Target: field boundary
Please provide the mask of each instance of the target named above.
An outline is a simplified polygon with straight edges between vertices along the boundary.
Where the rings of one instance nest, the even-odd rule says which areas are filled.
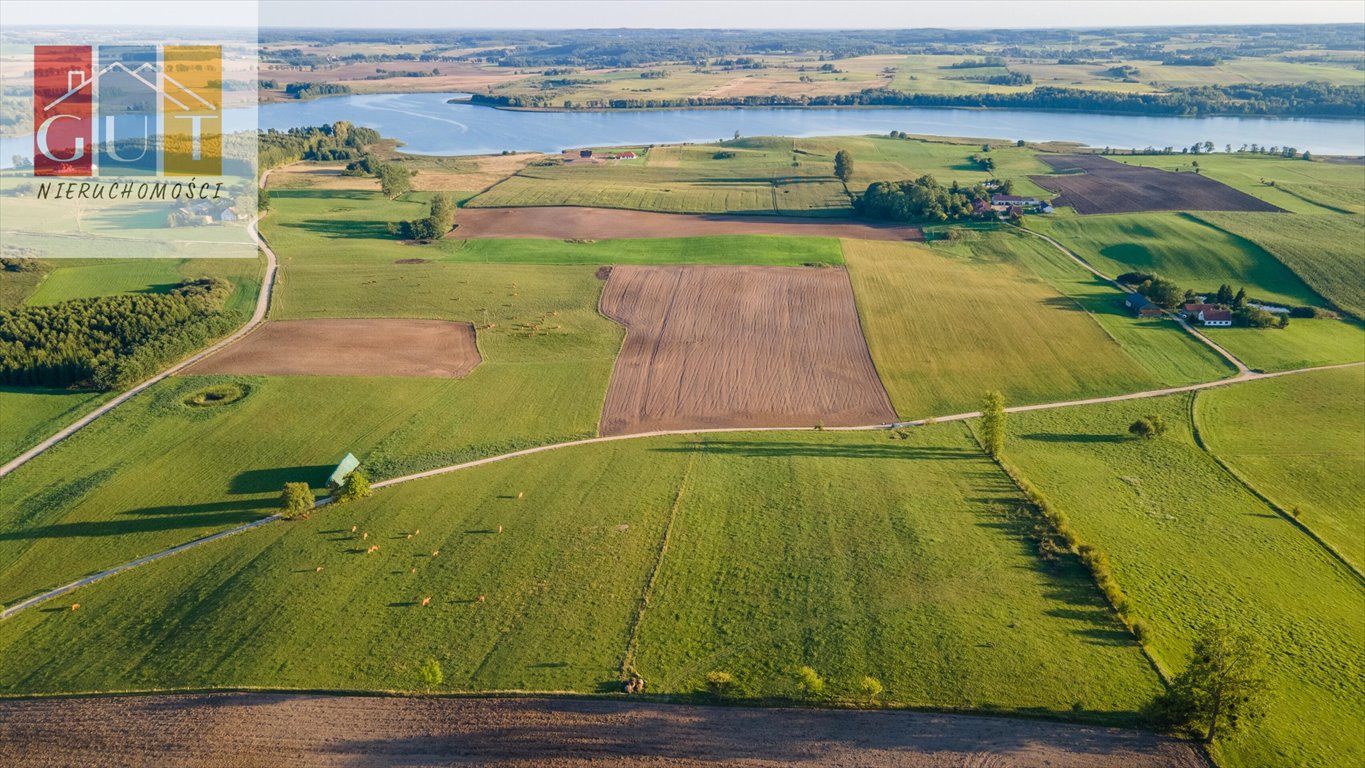
[[[635,619],[629,633],[627,647],[621,666],[621,673],[624,677],[634,672],[634,660],[638,647],[638,634],[651,599],[663,561],[667,553],[678,512],[681,506],[687,483],[700,455],[707,449],[704,437],[698,449],[693,451],[679,481],[678,489],[670,509],[670,514],[649,576],[644,586]]]
[[[1204,440],[1199,426],[1197,402],[1199,392],[1195,391],[1190,394],[1188,412],[1192,435],[1195,445],[1204,453],[1212,459],[1216,465],[1246,491],[1275,511],[1282,518],[1307,535],[1354,575],[1360,585],[1365,586],[1365,574],[1339,551],[1307,525],[1259,490],[1216,453]]]
[[[373,490],[548,451],[616,441],[660,437],[755,432],[878,431],[971,419],[981,416],[979,411],[879,424],[845,427],[743,427],[670,430],[597,437],[547,444],[383,480],[370,484]],[[1248,372],[1237,376],[1189,385],[1104,397],[1009,407],[1004,410],[1008,413],[1028,412],[1151,398],[1232,385],[1244,382],[1319,371],[1365,366],[1364,361],[1264,373]],[[283,518],[276,514],[125,563],[63,586],[33,596],[0,612],[0,620],[78,587],[211,541],[254,528]],[[316,501],[315,508],[328,504],[332,500],[326,498]]]

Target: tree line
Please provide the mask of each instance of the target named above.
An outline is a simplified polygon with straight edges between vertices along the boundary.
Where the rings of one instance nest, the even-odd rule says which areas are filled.
[[[166,294],[127,294],[65,301],[52,305],[0,310],[0,384],[15,386],[71,387],[104,390],[121,389],[151,374],[162,365],[199,347],[234,328],[237,319],[224,312],[224,306],[234,287],[220,277],[185,280]]]
[[[1247,84],[1175,88],[1163,93],[1125,93],[1042,86],[1027,92],[966,94],[907,93],[886,88],[870,89],[851,94],[817,95],[754,95],[735,97],[655,97],[567,100],[551,95],[472,94],[470,103],[505,108],[580,109],[637,109],[752,106],[906,106],[1060,110],[1158,115],[1282,115],[1356,117],[1365,110],[1365,87],[1312,82],[1299,84]]]
[[[873,182],[854,203],[854,209],[860,215],[870,218],[904,222],[915,221],[941,222],[965,219],[973,216],[973,202],[980,200],[989,200],[990,194],[984,185],[978,184],[970,188],[959,186],[956,181],[946,188],[931,175],[925,175],[913,180]]]
[[[353,160],[365,155],[365,147],[380,141],[381,137],[377,130],[354,125],[347,121],[339,121],[331,124],[294,128],[283,131],[272,129],[258,133],[258,147],[259,169],[266,170],[302,160],[328,161]]]

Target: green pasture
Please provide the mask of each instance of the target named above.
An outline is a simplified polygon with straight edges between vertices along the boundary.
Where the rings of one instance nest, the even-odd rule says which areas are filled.
[[[1195,629],[1209,618],[1225,619],[1259,637],[1267,645],[1272,696],[1267,716],[1216,747],[1222,765],[1237,767],[1274,765],[1353,766],[1365,759],[1365,736],[1356,725],[1365,717],[1365,610],[1365,590],[1360,579],[1306,534],[1251,495],[1192,442],[1189,429],[1189,395],[1012,415],[1005,455],[1066,514],[1081,539],[1105,551],[1134,612],[1153,628],[1152,650],[1164,667],[1175,673],[1186,666]],[[1127,427],[1136,417],[1161,414],[1173,428],[1167,436],[1150,442],[1129,437]],[[1276,424],[1264,424],[1258,434],[1273,437]]]
[[[886,434],[754,434],[624,441],[549,452],[378,491],[370,500],[316,511],[308,520],[276,524],[141,568],[83,591],[80,611],[34,609],[0,624],[0,691],[27,692],[226,686],[422,690],[417,666],[434,657],[446,672],[441,690],[617,690],[623,664],[644,674],[654,693],[692,694],[709,670],[728,670],[741,682],[741,696],[792,697],[795,666],[811,665],[827,679],[829,697],[849,700],[866,674],[884,682],[886,702],[1012,712],[1130,724],[1138,707],[1160,689],[1155,676],[1075,560],[1045,566],[1036,556],[1016,489],[980,452],[960,425],[943,425],[893,440]],[[40,663],[63,647],[63,664]]]
[[[1327,319],[1292,319],[1287,328],[1208,328],[1203,330],[1211,339],[1223,346],[1253,369],[1268,371],[1285,370],[1365,360],[1365,327],[1355,321]]]
[[[927,245],[845,240],[844,249],[863,327],[873,359],[899,415],[912,418],[975,410],[984,391],[999,389],[1013,402],[1042,402],[1112,394],[1155,388],[1165,382],[1128,352],[1085,308],[1035,274],[1017,253],[1052,248],[1045,242],[1007,233],[968,233],[960,243]],[[1167,377],[1193,374],[1169,369],[1186,364],[1190,352],[1174,336],[1167,338],[1180,362],[1152,364]]]
[[[0,463],[9,460],[73,421],[108,396],[100,393],[38,388],[0,387]]]
[[[1365,391],[1365,367],[1353,367],[1271,379],[1200,393],[1195,411],[1204,443],[1247,482],[1286,511],[1299,510],[1300,520],[1361,569],[1365,564],[1365,420],[1360,398]]]

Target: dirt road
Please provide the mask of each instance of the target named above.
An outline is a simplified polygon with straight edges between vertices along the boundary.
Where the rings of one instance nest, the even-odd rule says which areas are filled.
[[[1144,767],[1206,768],[1207,762],[1189,744],[1142,732],[1021,719],[906,712],[707,707],[610,700],[538,698],[397,698],[258,693],[220,693],[0,701],[0,764],[25,768],[98,765],[203,767],[310,766],[345,768],[429,765],[676,767],[724,766],[845,766],[930,768],[967,766]]]

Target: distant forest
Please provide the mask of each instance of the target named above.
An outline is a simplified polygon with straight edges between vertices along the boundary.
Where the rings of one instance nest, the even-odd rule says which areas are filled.
[[[760,106],[915,106],[1015,108],[1165,115],[1284,115],[1358,117],[1365,112],[1365,88],[1308,83],[1304,84],[1207,86],[1173,89],[1163,94],[1141,94],[1048,87],[1039,87],[1030,92],[951,95],[902,92],[884,88],[870,89],[854,94],[797,97],[777,95],[728,98],[695,97],[586,100],[576,106],[589,109],[608,109]],[[472,94],[471,103],[510,108],[558,108],[560,104],[547,98],[480,94]]]
[[[1145,28],[953,30],[943,29],[879,30],[629,30],[628,37],[613,29],[508,31],[491,30],[412,30],[261,29],[262,44],[297,42],[312,44],[365,43],[430,45],[420,54],[354,54],[341,60],[372,61],[441,61],[480,60],[508,67],[637,67],[660,63],[699,63],[718,57],[823,52],[829,59],[878,54],[931,54],[980,56],[982,46],[992,46],[992,55],[1060,59],[1136,59],[1169,61],[1174,53],[1165,46],[1175,33],[1195,44],[1182,44],[1177,55],[1191,63],[1229,58],[1265,56],[1306,49],[1360,50],[1365,47],[1365,24],[1326,25],[1208,26]],[[263,60],[300,66],[324,62],[317,54],[296,49],[263,52]],[[445,55],[451,48],[491,48],[459,56]]]

